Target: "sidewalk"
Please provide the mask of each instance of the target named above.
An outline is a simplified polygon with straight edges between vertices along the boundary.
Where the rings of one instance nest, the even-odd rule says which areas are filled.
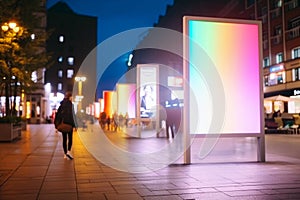
[[[189,165],[175,164],[150,173],[136,173],[132,174],[119,171],[106,166],[98,161],[86,150],[77,133],[74,133],[73,153],[74,157],[72,161],[63,159],[63,153],[61,143],[61,134],[55,132],[54,127],[50,125],[30,125],[28,131],[22,133],[22,139],[11,143],[0,143],[0,199],[7,200],[14,199],[30,200],[35,199],[48,200],[107,199],[130,200],[141,199],[152,200],[168,199],[172,200],[181,199],[266,199],[300,199],[300,135],[266,135],[267,163],[258,163],[252,160],[252,154],[247,154],[242,150],[252,144],[247,138],[231,143],[233,139],[220,141],[209,159]],[[165,143],[166,139],[129,139],[114,133],[108,135],[113,143],[122,145],[126,147],[135,149],[140,142],[151,141],[151,148],[155,147],[156,143]],[[240,159],[227,162],[219,162],[230,153],[235,153]],[[230,145],[235,146],[234,150],[228,150]]]

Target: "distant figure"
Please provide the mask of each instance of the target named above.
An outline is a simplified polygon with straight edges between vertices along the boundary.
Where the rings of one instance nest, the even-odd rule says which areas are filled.
[[[111,123],[111,118],[108,116],[106,121],[107,125],[107,130],[110,131]]]
[[[127,128],[128,127],[129,117],[128,113],[126,111],[125,118],[125,127]]]
[[[104,130],[106,123],[107,114],[105,112],[101,112],[100,115],[100,120],[99,118],[100,125],[102,129],[103,130]]]
[[[276,117],[280,117],[281,115],[279,110],[278,110],[274,112],[272,118],[275,119]]]

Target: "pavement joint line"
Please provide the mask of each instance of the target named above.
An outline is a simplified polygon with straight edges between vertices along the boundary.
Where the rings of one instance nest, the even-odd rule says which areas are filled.
[[[42,184],[41,184],[37,194],[37,199],[39,199],[41,193],[41,189],[43,188],[45,181],[46,178],[50,167],[50,164],[46,167],[48,168],[47,169],[45,173],[45,176],[43,177]],[[50,163],[54,160],[53,159],[55,154],[55,150],[57,147],[59,140],[56,136],[56,142],[54,150],[51,155],[51,159]],[[47,141],[47,137],[48,139],[51,135],[53,131],[50,129],[48,134],[46,138],[45,136],[45,140],[41,143],[39,143],[41,144],[34,149],[36,149],[40,146],[46,141]]]

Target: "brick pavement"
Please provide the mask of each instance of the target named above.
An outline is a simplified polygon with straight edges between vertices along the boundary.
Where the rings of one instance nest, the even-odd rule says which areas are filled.
[[[144,199],[148,200],[161,199],[262,199],[300,199],[300,135],[266,135],[267,163],[258,163],[253,160],[253,154],[248,154],[242,151],[253,143],[246,138],[230,144],[228,140],[220,141],[212,155],[206,160],[197,162],[190,165],[174,164],[156,171],[145,173],[128,173],[116,170],[105,165],[94,158],[86,149],[77,133],[74,133],[74,141],[73,150],[74,160],[70,161],[63,159],[63,152],[61,146],[61,134],[55,132],[52,125],[30,125],[29,130],[22,132],[22,139],[9,143],[0,143],[0,199],[20,199],[24,200],[39,199],[44,200],[75,199]],[[113,143],[125,146],[129,144],[135,146],[142,142],[151,141],[152,147],[157,143],[166,143],[161,139],[150,139],[132,140],[113,133],[110,136]],[[233,161],[227,162],[221,160],[235,153]],[[231,145],[235,146],[235,150],[228,150]],[[87,131],[87,134],[95,134]]]

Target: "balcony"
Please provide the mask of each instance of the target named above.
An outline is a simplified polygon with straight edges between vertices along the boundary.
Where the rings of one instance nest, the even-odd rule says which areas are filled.
[[[298,0],[290,0],[292,1],[285,2],[285,9],[289,11],[290,10],[294,9],[294,8],[298,7]]]
[[[281,43],[282,39],[282,35],[280,34],[278,35],[272,36],[271,39],[272,44],[276,45],[277,44]]]
[[[300,26],[293,28],[286,31],[286,38],[289,40],[291,40],[300,36]]]
[[[273,19],[280,16],[281,14],[281,7],[277,7],[279,8],[276,8],[270,11],[271,17]]]

